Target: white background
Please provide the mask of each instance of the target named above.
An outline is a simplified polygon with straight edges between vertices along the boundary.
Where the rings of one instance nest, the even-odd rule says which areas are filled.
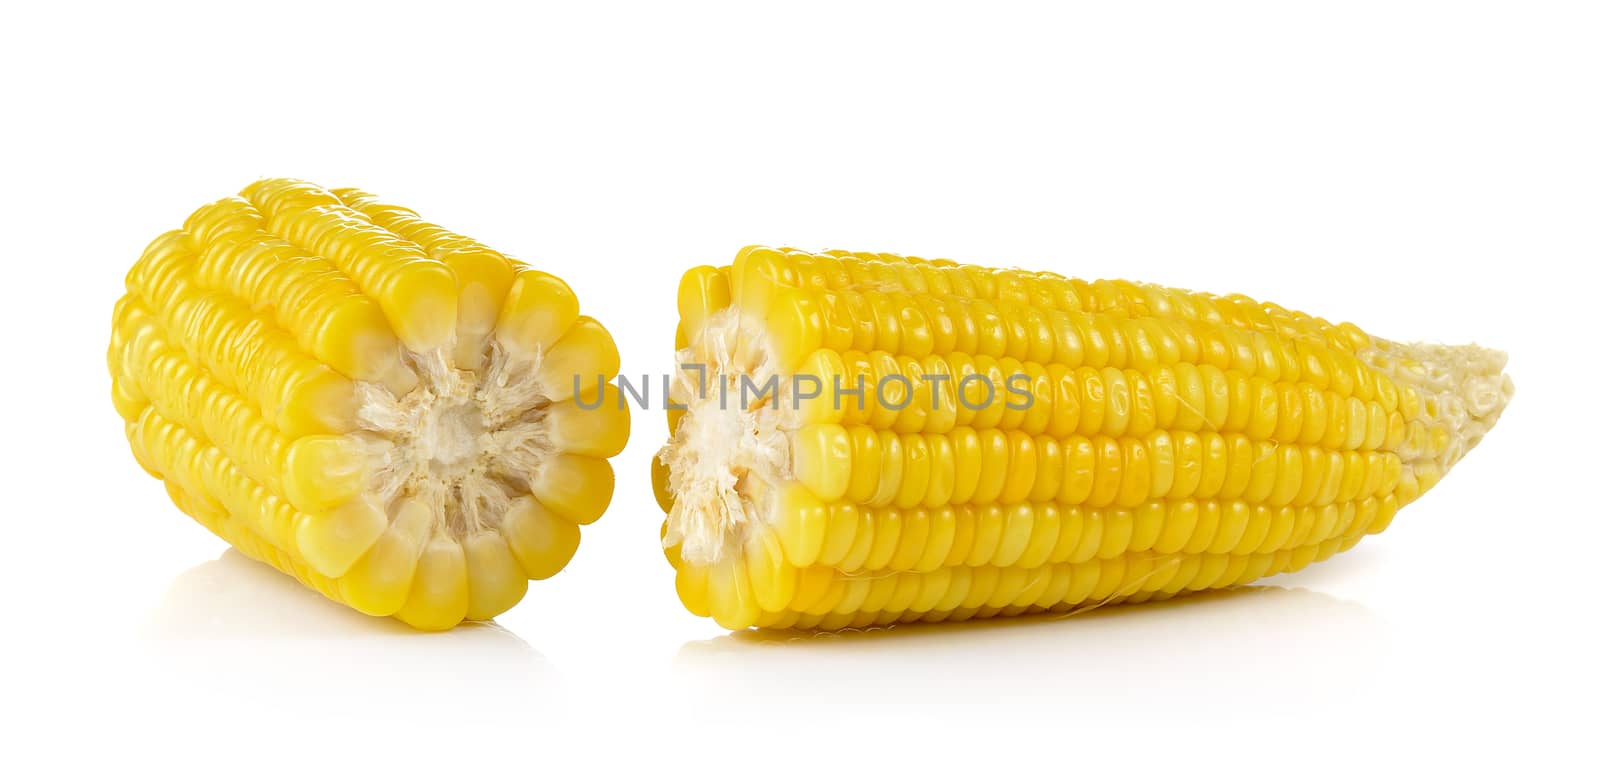
[[[1592,3],[1278,3],[585,5],[585,10],[273,2],[181,8],[30,3],[0,13],[0,191],[6,523],[0,567],[0,769],[19,772],[99,764],[194,769],[409,770],[443,764],[529,771],[607,763],[648,770],[748,768],[1247,771],[1465,764],[1594,770],[1596,474],[1595,262],[1600,252],[1600,29]],[[755,242],[892,251],[1249,294],[1403,339],[1478,342],[1507,349],[1520,394],[1487,441],[1379,538],[1268,588],[1047,622],[970,625],[796,641],[729,634],[681,609],[660,551],[647,462],[666,434],[660,412],[638,412],[613,503],[568,568],[491,626],[426,637],[343,610],[242,557],[181,515],[131,459],[109,399],[103,354],[123,274],[150,238],[261,175],[363,187],[565,277],[616,338],[629,374],[659,374],[669,365],[677,275]]]

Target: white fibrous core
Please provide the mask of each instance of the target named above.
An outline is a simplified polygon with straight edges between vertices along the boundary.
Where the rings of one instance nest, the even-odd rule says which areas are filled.
[[[1447,471],[1493,427],[1515,392],[1510,377],[1502,372],[1508,360],[1504,352],[1473,345],[1446,345],[1426,343],[1399,343],[1373,337],[1373,347],[1358,353],[1363,363],[1388,376],[1399,390],[1414,389],[1422,402],[1416,420],[1428,431],[1411,436],[1396,450],[1403,466],[1414,469],[1436,463],[1438,476]]]
[[[393,514],[401,501],[417,500],[437,516],[437,527],[458,538],[496,527],[514,499],[528,493],[531,479],[554,451],[542,422],[550,402],[535,375],[539,364],[536,358],[515,358],[491,342],[483,372],[455,368],[442,350],[404,356],[419,378],[418,386],[400,397],[378,383],[358,383],[358,436],[370,452],[368,495]]]
[[[680,545],[683,560],[697,564],[715,564],[739,549],[756,525],[770,524],[777,483],[791,477],[790,443],[794,412],[783,407],[787,388],[771,361],[764,331],[759,324],[741,317],[737,306],[714,313],[690,345],[677,353],[675,374],[670,392],[671,402],[687,407],[677,429],[657,456],[667,466],[674,503],[668,515],[664,545]],[[778,395],[756,399],[753,394],[765,387],[778,376]]]

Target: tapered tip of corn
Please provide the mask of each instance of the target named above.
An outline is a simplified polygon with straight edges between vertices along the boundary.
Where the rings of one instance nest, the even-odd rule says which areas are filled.
[[[1509,357],[1505,352],[1473,344],[1401,343],[1374,338],[1372,347],[1362,353],[1362,359],[1376,370],[1389,376],[1400,392],[1399,407],[1408,424],[1407,436],[1397,451],[1407,478],[1400,490],[1412,499],[1431,487],[1488,433],[1498,420],[1514,394],[1512,378],[1504,372]]]

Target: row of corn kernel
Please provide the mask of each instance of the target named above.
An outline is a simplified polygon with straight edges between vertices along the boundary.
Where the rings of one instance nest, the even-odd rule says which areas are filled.
[[[1044,309],[1086,312],[1133,320],[1154,315],[1315,341],[1346,353],[1364,347],[1369,339],[1359,329],[1347,324],[1335,326],[1325,320],[1270,304],[1260,304],[1239,295],[1215,296],[1120,280],[1084,281],[1047,273],[982,268],[943,261],[930,262],[885,254],[854,254],[838,251],[815,255],[796,250],[768,251],[768,257],[756,252],[763,248],[747,248],[739,255],[741,260],[781,257],[782,266],[764,267],[766,276],[792,287],[835,292],[890,292],[1022,304]]]
[[[1130,318],[1157,316],[1207,322],[1290,337],[1317,339],[1345,352],[1366,347],[1369,339],[1351,324],[1334,325],[1323,319],[1238,295],[1217,296],[1122,280],[1086,280],[1045,273],[957,265],[952,262],[902,258],[891,254],[873,254],[832,251],[816,256],[796,250],[785,251],[795,265],[793,281],[799,286],[834,291],[897,288],[910,293],[953,294],[975,298],[1005,300],[1047,308],[1088,311]]]
[[[199,247],[194,280],[206,289],[228,294],[258,311],[270,312],[275,322],[294,337],[300,347],[350,379],[388,382],[397,393],[406,392],[415,382],[399,364],[399,342],[376,302],[361,293],[354,282],[329,261],[263,230],[264,220],[249,202],[232,196],[201,208],[184,224]]]
[[[202,246],[214,242],[221,241],[230,236],[249,236],[262,233],[265,226],[265,218],[248,202],[237,196],[229,196],[214,201],[195,210],[183,223],[182,230],[188,234],[196,246]]]
[[[223,453],[180,424],[163,416],[151,405],[128,429],[130,443],[143,464],[163,478],[187,492],[192,500],[210,510],[227,512],[258,536],[274,545],[287,548],[293,545],[294,526],[302,516],[258,482],[244,473]]]
[[[422,352],[445,345],[453,338],[457,322],[458,286],[448,266],[424,252],[422,248],[372,223],[332,194],[309,184],[291,181],[261,181],[245,189],[241,194],[266,216],[269,230],[294,244],[328,259],[377,302],[398,338],[414,351]]]
[[[484,346],[500,321],[502,302],[508,294],[517,273],[522,270],[504,255],[472,239],[423,220],[411,209],[381,202],[373,195],[358,189],[344,188],[331,191],[356,215],[420,247],[427,255],[444,263],[454,277],[459,294],[454,358],[459,368],[478,369],[485,363]]]
[[[480,250],[488,248],[471,238],[450,231],[438,225],[424,220],[414,211],[408,208],[379,201],[375,195],[355,188],[340,188],[329,191],[344,204],[364,216],[374,224],[420,246],[431,255],[438,257],[444,253],[459,250]]]
[[[1317,431],[1284,426],[1302,421],[1301,405],[1308,406],[1314,429],[1324,406],[1348,406],[1349,415],[1330,420],[1349,428],[1345,435],[1333,435],[1341,446],[1380,448],[1398,425],[1391,415],[1400,400],[1393,383],[1342,352],[1330,352],[1311,342],[1291,341],[1292,352],[1283,353],[1277,339],[1253,333],[1260,346],[1228,346],[1214,339],[1203,349],[1193,331],[1174,326],[1187,343],[1181,352],[1177,336],[1165,336],[1164,354],[1129,360],[1123,337],[1113,328],[1104,336],[1088,336],[1094,352],[1104,351],[1113,366],[1149,359],[1171,367],[1126,371],[1105,368],[1091,355],[1086,366],[1071,368],[961,352],[917,357],[870,350],[875,325],[865,322],[831,328],[820,343],[838,351],[847,371],[841,374],[844,389],[864,388],[862,395],[840,394],[836,400],[854,422],[897,423],[903,431],[920,421],[936,424],[1023,424],[1025,412],[1006,406],[1013,401],[1001,388],[1009,375],[1027,374],[1035,397],[1025,419],[1036,426],[1076,421],[1077,398],[1115,396],[1123,382],[1128,388],[1130,406],[1158,411],[1158,422],[1180,422],[1180,426],[1239,427],[1287,441],[1315,442],[1308,437]],[[680,346],[712,311],[727,305],[726,270],[708,272],[696,286],[692,271],[680,291]],[[989,381],[965,383],[966,389],[957,401],[956,388],[970,374],[986,375]],[[1062,399],[1053,401],[1048,385],[1066,385]],[[888,400],[876,400],[880,382],[892,394]],[[1170,321],[1145,319],[1141,325],[1173,326]],[[1134,352],[1156,351],[1156,347],[1134,347]]]
[[[336,581],[313,571],[293,557],[266,540],[226,512],[193,497],[187,492],[169,482],[166,487],[169,496],[180,510],[252,559],[266,563],[297,579],[305,585],[336,601],[344,601]]]
[[[1392,452],[1333,451],[1270,441],[1252,441],[1240,434],[1156,432],[1144,437],[1075,436],[1062,440],[1015,431],[956,429],[946,434],[916,433],[900,434],[858,426],[808,425],[795,431],[791,454],[796,479],[823,501],[845,501],[875,507],[939,507],[947,504],[1041,502],[1133,507],[1152,499],[1187,497],[1241,499],[1254,503],[1311,505],[1375,494],[1398,474],[1400,457]]]
[[[718,573],[743,573],[736,563],[727,563],[699,576],[680,574],[679,592],[691,610],[737,628],[750,624],[775,628],[836,628],[908,622],[928,614],[948,613],[952,620],[1011,612],[1055,610],[1061,612],[1141,595],[1167,595],[1236,585],[1280,572],[1291,572],[1353,546],[1359,536],[1353,534],[1290,550],[1249,554],[1166,555],[1130,554],[1072,564],[1048,564],[1035,567],[948,567],[924,573],[902,572],[879,576],[843,576],[820,567],[799,573],[785,589],[782,607],[771,605],[781,597],[763,598],[760,581],[747,577],[716,577]]]
[[[873,509],[844,504],[829,505],[814,516],[801,511],[779,515],[777,544],[757,547],[769,554],[764,560],[799,566],[821,565],[847,572],[926,570],[945,565],[1033,566],[1115,556],[1125,551],[1167,553],[1252,553],[1291,549],[1348,533],[1367,534],[1385,529],[1402,503],[1400,492],[1388,492],[1356,500],[1319,506],[1268,506],[1233,500],[1185,500],[1148,503],[1137,508],[1096,509],[1050,504],[955,506],[933,509]]]
[[[1070,343],[1060,352],[1042,352],[1042,347],[986,347],[976,337],[959,334],[972,326],[957,329],[951,320],[936,320],[940,325],[916,326],[938,336],[945,330],[951,337],[936,347],[913,347],[908,354],[899,342],[899,313],[886,312],[874,317],[830,322],[826,312],[817,317],[822,328],[816,343],[839,352],[875,352],[918,359],[927,353],[975,352],[990,358],[1008,357],[1017,363],[1059,361],[1059,365],[1122,368],[1186,363],[1258,377],[1268,382],[1306,382],[1318,389],[1365,401],[1376,400],[1386,412],[1394,410],[1398,391],[1385,375],[1373,372],[1349,353],[1330,349],[1317,342],[1290,338],[1286,351],[1283,336],[1267,336],[1259,331],[1245,331],[1153,318],[1125,320],[1109,317],[1090,317],[1085,325],[1034,325],[1038,329],[1054,329],[1054,337]],[[728,272],[722,270],[719,281],[705,281],[679,289],[685,336],[692,336],[710,312],[728,305]],[[857,299],[861,304],[886,305],[892,297],[879,293]],[[779,300],[779,304],[812,304],[792,294]],[[821,297],[822,312],[841,297]],[[1128,334],[1117,326],[1134,326]],[[928,297],[907,300],[922,304]],[[1221,336],[1233,336],[1235,341],[1223,341]],[[807,313],[796,313],[802,321]],[[887,336],[894,341],[877,341]]]
[[[907,432],[944,432],[955,426],[1021,428],[1032,434],[1143,434],[1156,429],[1241,431],[1254,438],[1353,449],[1393,448],[1404,421],[1399,411],[1383,408],[1382,403],[1323,391],[1308,383],[1273,382],[1205,365],[1160,366],[1148,372],[1110,368],[1050,366],[957,353],[916,358],[848,350],[837,355],[842,370],[837,385],[825,384],[822,398],[834,404],[845,422]]]
[[[143,312],[137,298],[131,295],[123,295],[114,305],[110,340],[107,350],[107,367],[112,379],[112,393],[113,405],[125,423],[135,421],[149,403],[149,399],[139,387],[135,380],[127,377],[126,360],[131,341],[147,327],[159,324]]]
[[[798,305],[813,312],[799,316],[819,345],[835,349],[877,350],[914,357],[962,352],[1048,364],[1146,368],[1163,363],[1203,363],[1277,381],[1305,379],[1324,389],[1368,399],[1375,397],[1382,376],[1365,368],[1355,355],[1309,338],[1294,338],[1202,322],[1154,318],[1125,319],[1103,314],[1063,311],[955,297],[918,297],[897,293],[822,292],[765,287],[760,294],[767,306],[757,311],[769,314],[775,305]]]

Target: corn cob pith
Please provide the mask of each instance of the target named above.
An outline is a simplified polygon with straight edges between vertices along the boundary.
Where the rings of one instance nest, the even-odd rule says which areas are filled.
[[[467,619],[489,619],[519,602],[530,579],[546,579],[566,565],[579,543],[579,527],[601,516],[614,487],[608,458],[621,451],[630,430],[626,406],[598,395],[619,367],[615,344],[600,323],[579,314],[577,301],[566,283],[355,189],[327,190],[295,180],[268,179],[199,209],[178,229],[155,239],[127,276],[127,293],[116,305],[108,358],[114,399],[135,456],[185,512],[243,552],[366,614],[395,617],[420,629],[444,629]]]
[[[1069,610],[1240,584],[1326,558],[1387,527],[1397,510],[1425,492],[1493,425],[1513,392],[1501,353],[1476,347],[1399,344],[1270,304],[1121,281],[1096,281],[879,254],[744,248],[731,266],[692,268],[679,286],[678,364],[669,441],[655,460],[655,489],[666,515],[662,540],[684,605],[726,627],[839,628]]]

